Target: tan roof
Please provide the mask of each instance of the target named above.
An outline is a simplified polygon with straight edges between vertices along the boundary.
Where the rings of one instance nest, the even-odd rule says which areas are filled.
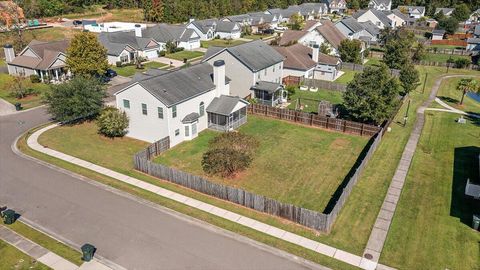
[[[317,24],[317,21],[315,20],[307,20],[305,23],[304,29],[306,30],[312,27],[316,24]]]
[[[42,60],[39,58],[27,56],[25,56],[21,55],[23,56],[18,56],[14,58],[10,64],[34,69]]]
[[[343,39],[347,39],[346,38],[335,26],[331,21],[327,20],[320,21],[322,25],[318,26],[317,29],[322,36],[335,48],[339,48],[338,47]]]
[[[316,62],[312,60],[312,49],[303,45],[299,44],[294,45],[286,47],[276,46],[278,47],[272,47],[278,52],[285,57],[284,64],[284,68],[294,69],[299,70],[308,70],[316,66]]]
[[[319,55],[318,63],[323,64],[332,65],[336,65],[340,62],[339,58],[325,54],[324,54],[320,52]]]
[[[29,44],[28,47],[30,47],[38,56],[43,58],[45,49],[46,50],[55,51],[65,53],[69,45],[69,41],[68,40],[64,40],[49,42],[45,42],[36,40],[32,40]]]
[[[295,42],[297,41],[308,33],[307,31],[293,30],[286,30],[283,34],[279,42],[280,47],[281,46],[285,46],[290,45]]]
[[[46,70],[52,65],[57,58],[60,53],[65,53],[69,45],[69,41],[65,40],[49,42],[45,42],[36,40],[32,40],[27,47],[31,49],[39,58],[21,55],[14,58],[11,64],[14,65],[36,69]]]

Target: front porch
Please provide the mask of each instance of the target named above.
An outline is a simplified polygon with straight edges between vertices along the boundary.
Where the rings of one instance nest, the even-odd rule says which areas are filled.
[[[59,68],[55,68],[47,70],[36,70],[36,74],[40,77],[41,82],[48,83],[58,83],[63,82],[70,79],[71,78],[71,74],[69,70],[68,71],[65,67],[61,67]]]

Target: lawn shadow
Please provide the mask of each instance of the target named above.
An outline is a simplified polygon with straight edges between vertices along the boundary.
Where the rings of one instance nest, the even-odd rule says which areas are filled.
[[[361,153],[359,155],[356,161],[350,170],[331,197],[323,212],[324,214],[328,214],[332,211],[340,197],[344,189],[347,185],[361,163],[366,156],[369,150],[375,139],[375,136],[373,136],[366,145],[363,149]]]
[[[437,96],[439,99],[445,102],[448,102],[458,104],[459,102],[460,101],[454,98],[443,96]]]
[[[475,199],[472,197],[465,195],[465,190],[467,179],[476,183],[480,183],[479,166],[479,161],[480,147],[472,146],[464,147],[455,148],[454,155],[454,165],[452,187],[450,215],[459,218],[461,222],[469,226],[472,226],[472,214],[480,214],[480,200]]]

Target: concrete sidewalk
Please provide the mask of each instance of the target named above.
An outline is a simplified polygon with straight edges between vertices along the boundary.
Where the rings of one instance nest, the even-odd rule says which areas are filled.
[[[53,124],[35,132],[28,138],[27,143],[30,148],[40,152],[76,165],[96,172],[159,195],[211,214],[250,228],[260,232],[297,245],[310,250],[360,268],[373,270],[377,268],[378,263],[376,262],[318,242],[312,240],[255,220],[235,213],[174,192],[125,175],[97,165],[51,149],[44,147],[38,143],[38,137],[43,133],[59,125]]]
[[[79,267],[71,262],[58,255],[39,245],[22,236],[6,227],[7,226],[0,225],[0,239],[6,242],[34,259],[51,268],[55,270],[94,270],[92,269],[101,270],[112,270],[108,267],[95,260],[90,261],[83,264]]]
[[[16,112],[15,106],[12,104],[8,102],[1,98],[0,99],[0,116],[4,115],[8,115]]]

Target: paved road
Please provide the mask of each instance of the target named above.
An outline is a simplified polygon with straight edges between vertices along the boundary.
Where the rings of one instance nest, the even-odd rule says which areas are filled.
[[[18,156],[12,152],[11,145],[15,138],[24,131],[47,120],[43,108],[14,115],[0,117],[0,204],[6,204],[20,212],[25,218],[36,223],[62,239],[66,240],[77,247],[87,242],[97,245],[99,255],[117,264],[129,269],[308,269],[306,265],[281,253],[262,248],[241,237],[234,238],[230,235],[212,227],[161,208],[143,203],[127,195],[111,191]]]

